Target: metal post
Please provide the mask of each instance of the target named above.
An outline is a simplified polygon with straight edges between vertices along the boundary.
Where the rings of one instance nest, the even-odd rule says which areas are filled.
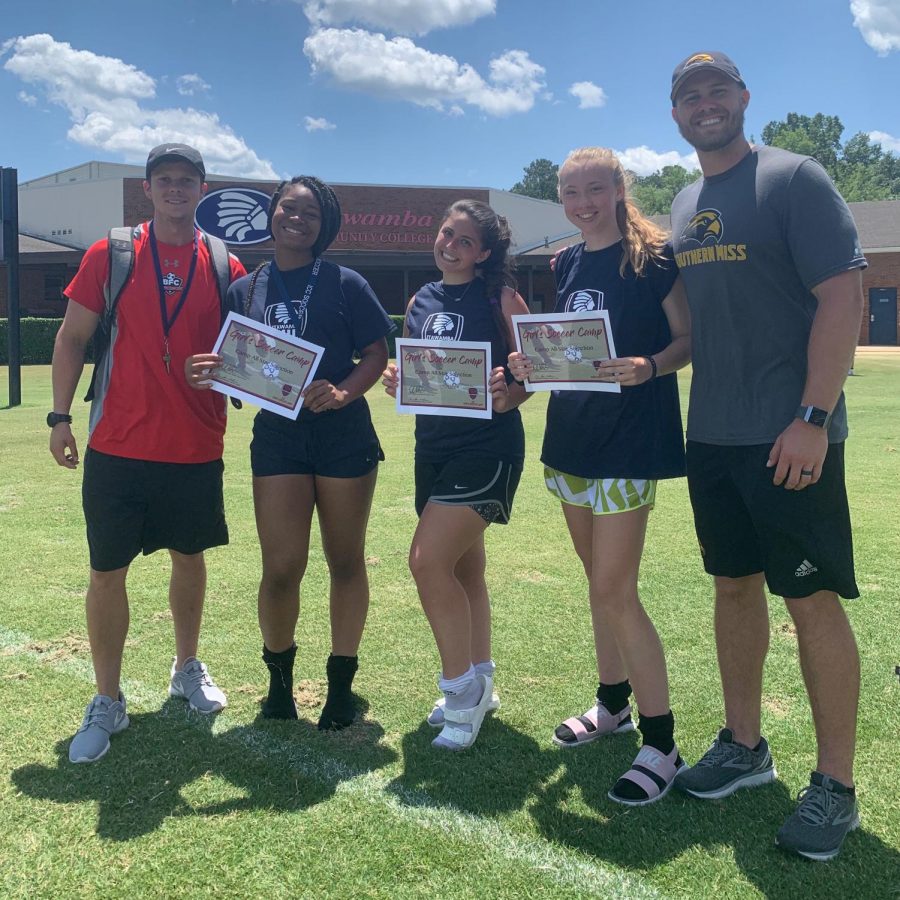
[[[19,273],[18,218],[17,191],[17,170],[12,168],[0,168],[0,221],[2,221],[2,239],[0,256],[7,266],[8,345],[9,375],[9,408],[21,405],[21,357],[20,334]]]

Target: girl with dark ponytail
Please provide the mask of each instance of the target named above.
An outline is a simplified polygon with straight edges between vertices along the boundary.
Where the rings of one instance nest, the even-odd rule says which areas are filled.
[[[554,743],[570,749],[611,734],[634,730],[629,700],[633,687],[640,711],[638,726],[644,743],[633,765],[608,792],[613,801],[638,807],[664,797],[683,763],[676,747],[663,646],[638,596],[638,575],[649,513],[655,499],[657,480],[685,474],[683,438],[675,371],[689,361],[690,321],[684,290],[664,231],[643,215],[628,195],[628,176],[612,150],[590,147],[573,151],[559,169],[559,195],[568,219],[581,230],[584,242],[563,251],[556,260],[557,312],[607,310],[618,358],[600,363],[607,380],[622,386],[621,392],[555,391],[549,400],[542,456],[546,486],[560,501],[572,541],[587,575],[600,681],[594,706],[582,715],[569,717],[554,730]],[[533,363],[521,353],[512,353],[508,364],[517,378],[528,378]]]
[[[528,313],[526,304],[516,292],[509,251],[510,233],[506,221],[483,202],[460,199],[446,211],[434,245],[435,263],[444,276],[441,281],[424,285],[409,302],[403,336],[431,340],[490,341],[492,369],[488,385],[494,401],[491,420],[436,416],[417,416],[415,462],[416,509],[420,518],[410,549],[409,564],[441,657],[440,697],[428,717],[429,724],[442,729],[432,745],[444,750],[462,750],[474,744],[486,713],[500,706],[493,688],[494,664],[491,658],[491,612],[485,577],[484,532],[490,523],[507,524],[524,459],[524,433],[518,407],[528,396],[521,385],[513,381],[504,362],[513,343],[511,315]],[[385,370],[383,382],[389,394],[395,397],[398,381],[395,364]]]
[[[255,417],[251,454],[255,514],[262,555],[262,576],[257,599],[263,642],[263,659],[269,671],[270,687],[261,709],[265,718],[297,719],[292,684],[300,585],[307,564],[312,516],[316,510],[330,579],[331,653],[326,664],[328,695],[318,723],[320,729],[342,728],[352,723],[356,712],[351,686],[358,664],[357,653],[368,611],[369,589],[365,558],[365,537],[379,461],[384,458],[363,395],[378,379],[388,361],[386,336],[394,327],[367,282],[358,273],[320,259],[340,229],[342,210],[332,188],[315,177],[299,176],[281,183],[270,201],[269,226],[274,244],[274,260],[232,284],[228,294],[231,307],[250,317],[325,348],[316,376],[304,393],[304,403],[296,422],[264,410]]]

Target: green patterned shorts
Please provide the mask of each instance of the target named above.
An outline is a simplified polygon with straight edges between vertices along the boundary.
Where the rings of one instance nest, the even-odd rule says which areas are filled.
[[[594,515],[606,515],[634,510],[644,506],[654,507],[657,481],[650,479],[636,479],[610,478],[594,479],[571,475],[545,466],[544,471],[545,482],[548,490],[564,503],[577,506],[590,508]]]

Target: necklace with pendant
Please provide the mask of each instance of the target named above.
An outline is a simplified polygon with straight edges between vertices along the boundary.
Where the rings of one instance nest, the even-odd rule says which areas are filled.
[[[447,300],[457,303],[461,302],[465,297],[477,279],[474,279],[468,283],[462,293],[457,297],[455,296],[447,290],[448,286],[442,280],[441,285],[442,291]]]

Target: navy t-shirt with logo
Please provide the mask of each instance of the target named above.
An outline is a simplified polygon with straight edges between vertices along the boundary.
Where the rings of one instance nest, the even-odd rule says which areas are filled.
[[[301,327],[297,333],[275,280],[270,277],[272,262],[259,271],[249,306],[247,301],[252,275],[239,279],[230,286],[228,296],[230,308],[255,320],[324,348],[324,354],[314,377],[338,384],[353,371],[354,355],[370,344],[388,335],[395,327],[366,280],[355,271],[322,260],[317,282],[306,309],[302,309],[302,301],[314,264],[280,273]],[[315,415],[302,408],[299,416]]]
[[[506,342],[500,333],[485,291],[485,283],[480,277],[466,285],[445,285],[441,282],[426,283],[417,293],[407,313],[406,322],[410,338],[439,340],[491,342],[491,368],[501,365],[506,366],[508,351]],[[486,456],[520,464],[524,461],[524,433],[520,414],[518,408],[502,413],[494,413],[490,420],[447,416],[416,416],[416,457],[433,461],[443,461],[463,452],[475,455]]]
[[[658,479],[684,475],[684,446],[676,376],[673,372],[632,387],[623,387],[621,393],[582,391],[551,391],[541,459],[547,466],[569,474],[587,478],[627,478]],[[583,243],[567,249],[556,262],[557,298],[555,312],[608,310],[616,357],[647,356],[661,352],[672,340],[662,303],[670,292],[678,274],[671,250],[668,246],[661,262],[648,262],[640,279],[628,264],[623,278],[619,271],[624,246],[620,242],[599,251],[587,251]]]

